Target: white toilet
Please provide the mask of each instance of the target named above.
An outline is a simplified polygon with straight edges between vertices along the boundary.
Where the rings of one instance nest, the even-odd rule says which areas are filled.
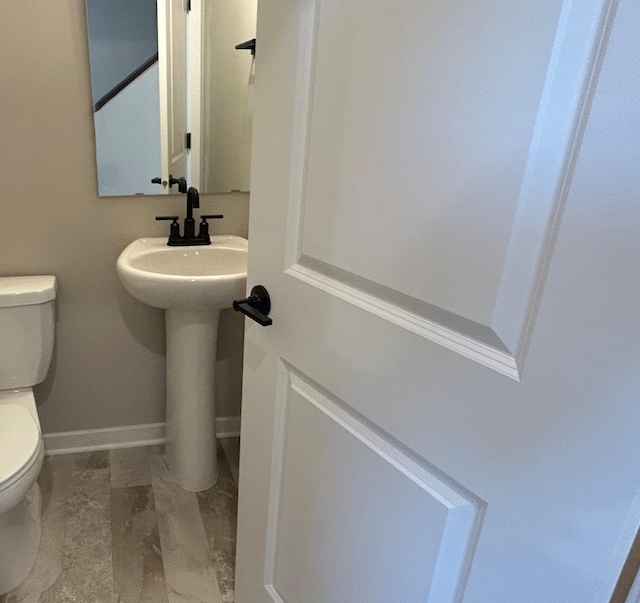
[[[29,277],[0,277],[0,596],[14,589],[24,581],[35,561],[40,539],[40,494],[36,481],[42,466],[44,455],[43,440],[32,387],[45,379],[50,363],[54,345],[56,279],[52,276],[33,276]]]

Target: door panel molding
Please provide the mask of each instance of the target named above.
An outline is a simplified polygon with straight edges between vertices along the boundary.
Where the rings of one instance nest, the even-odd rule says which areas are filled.
[[[435,532],[416,539],[424,549],[424,558],[433,562],[418,573],[429,585],[427,602],[455,603],[461,600],[480,533],[486,506],[484,501],[407,448],[281,359],[279,363],[272,468],[265,574],[265,589],[274,602],[281,603],[289,599],[279,589],[277,572],[280,534],[295,526],[295,537],[302,539],[299,522],[283,527],[283,508],[300,506],[300,501],[287,499],[285,492],[288,485],[294,498],[307,491],[317,492],[323,488],[323,471],[334,473],[335,464],[325,465],[326,458],[319,460],[315,469],[304,464],[304,471],[295,471],[298,460],[296,441],[313,449],[313,436],[329,448],[338,447],[341,470],[355,479],[359,473],[353,458],[365,454],[368,463],[377,464],[376,485],[384,492],[391,490],[385,480],[390,475],[395,481],[394,496],[398,496],[400,510],[388,508],[386,520],[377,524],[394,523],[394,513],[406,521],[402,509],[403,495],[415,505],[419,495],[421,503],[417,504],[416,525],[427,525]],[[340,511],[343,525],[351,512],[356,517],[367,513],[367,501],[377,497],[373,487],[363,506],[350,499]],[[332,515],[331,507],[319,510],[310,508],[304,518],[312,522],[314,511],[319,516]],[[311,412],[315,420],[308,423],[298,418]],[[328,497],[340,496],[340,492],[327,487]],[[385,543],[390,537],[383,527],[381,538]],[[343,458],[344,449],[359,451]],[[322,422],[333,435],[327,439]],[[372,524],[369,529],[375,533],[378,526]],[[370,512],[371,516],[381,519],[377,512]],[[288,467],[292,484],[287,484]],[[332,526],[324,525],[323,531],[330,531]],[[314,505],[323,504],[314,497]],[[320,567],[306,560],[318,571]],[[349,511],[349,505],[358,507]]]
[[[296,264],[286,270],[286,274],[337,297],[418,335],[515,380],[519,381],[519,371],[514,357],[503,345],[499,338],[492,329],[422,301],[405,295],[314,259],[303,255]]]
[[[294,119],[285,254],[285,269],[288,275],[325,291],[514,380],[520,381],[542,293],[553,255],[554,245],[597,79],[618,0],[589,0],[580,3],[563,0],[526,161],[515,205],[515,210],[490,320],[481,324],[442,307],[396,292],[395,299],[404,298],[402,303],[390,301],[392,289],[304,254],[302,247],[305,213],[305,202],[311,135],[312,105],[321,0],[304,0],[298,3],[300,21]],[[405,303],[408,298],[422,305],[417,312],[415,303]],[[388,295],[377,295],[384,289]]]
[[[492,321],[492,326],[515,356],[517,364],[522,371],[551,261],[564,207],[568,196],[592,100],[619,0],[593,0],[581,3],[564,0],[528,157]]]

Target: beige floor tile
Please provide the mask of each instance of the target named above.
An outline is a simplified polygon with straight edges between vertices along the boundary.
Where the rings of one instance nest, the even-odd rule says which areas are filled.
[[[148,485],[111,489],[111,502],[114,590],[115,600],[121,603],[168,603],[157,517],[152,487]]]
[[[171,477],[161,455],[154,455],[152,459],[152,470],[153,486],[160,531],[160,537],[165,570],[165,575],[170,603],[221,603],[222,599],[211,558],[209,554],[206,536],[195,493],[186,491],[179,487]]]
[[[113,599],[113,581],[111,535],[111,514],[109,488],[109,468],[101,468],[103,464],[98,455],[80,455],[75,458],[76,469],[71,477],[67,505],[67,517],[63,550],[61,576],[55,584],[41,595],[41,603],[111,603]]]
[[[94,452],[88,452],[69,455],[73,460],[75,469],[77,472],[82,471],[88,471],[100,469],[107,469],[109,466],[109,451],[98,451]]]
[[[12,593],[0,598],[0,603],[233,603],[237,482],[238,442],[231,439],[227,443],[225,455],[220,451],[220,476],[216,486],[200,494],[182,490],[171,477],[161,456],[161,447],[47,457],[39,479],[42,496],[43,522],[43,537],[34,568],[24,584]]]
[[[140,447],[134,448],[111,450],[109,454],[111,475],[111,488],[119,488],[150,485],[151,481],[150,458],[150,447]]]
[[[217,483],[210,489],[197,494],[199,506],[202,517],[211,556],[213,560],[217,578],[222,597],[223,603],[234,603],[236,539],[237,509],[237,487],[226,459],[219,449],[219,475]]]

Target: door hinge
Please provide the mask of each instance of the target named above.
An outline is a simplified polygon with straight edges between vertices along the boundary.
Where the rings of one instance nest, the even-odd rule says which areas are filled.
[[[186,11],[189,12],[191,11],[191,0],[186,0]]]
[[[185,148],[190,150],[191,148],[191,133],[186,133],[185,138]]]

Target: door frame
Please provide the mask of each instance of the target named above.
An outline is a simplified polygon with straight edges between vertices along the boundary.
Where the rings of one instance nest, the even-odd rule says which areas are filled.
[[[190,7],[187,17],[187,59],[188,63],[187,84],[187,128],[191,136],[191,146],[187,153],[187,178],[190,185],[200,190],[201,186],[202,160],[202,133],[203,129],[202,112],[203,103],[202,92],[203,58],[202,54],[203,28],[203,0],[190,0]]]

